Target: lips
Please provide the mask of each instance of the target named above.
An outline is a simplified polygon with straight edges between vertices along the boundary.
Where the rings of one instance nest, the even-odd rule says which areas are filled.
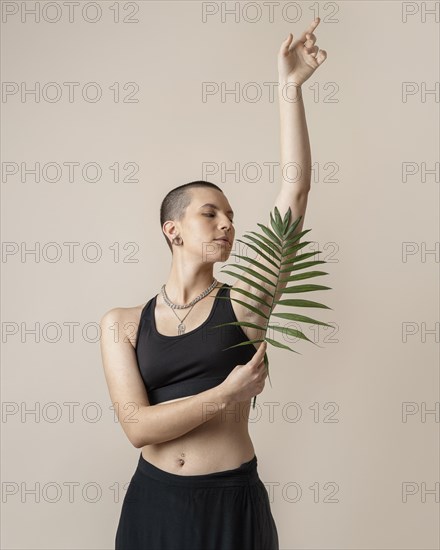
[[[214,240],[218,241],[225,242],[225,243],[230,244],[229,240],[226,238],[219,238]]]

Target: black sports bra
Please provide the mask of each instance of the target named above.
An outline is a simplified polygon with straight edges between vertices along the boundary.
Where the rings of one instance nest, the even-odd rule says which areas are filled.
[[[166,401],[197,394],[220,384],[238,364],[246,364],[257,351],[253,343],[226,350],[224,348],[249,340],[241,327],[235,325],[213,328],[218,324],[237,321],[230,299],[217,299],[217,296],[229,296],[231,285],[224,283],[215,296],[207,298],[214,301],[210,314],[204,323],[195,329],[176,336],[161,335],[157,330],[154,315],[157,296],[150,299],[141,312],[135,349],[139,370],[146,388],[150,404],[154,405]]]

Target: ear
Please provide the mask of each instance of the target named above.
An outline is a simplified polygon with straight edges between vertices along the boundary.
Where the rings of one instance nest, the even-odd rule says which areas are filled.
[[[172,240],[176,237],[178,233],[178,229],[173,221],[168,221],[163,224],[162,229],[163,232],[171,245]]]

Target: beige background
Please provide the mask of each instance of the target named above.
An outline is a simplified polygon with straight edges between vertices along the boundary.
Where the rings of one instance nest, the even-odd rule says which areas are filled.
[[[333,290],[307,295],[334,308],[317,314],[320,320],[334,323],[335,331],[302,329],[321,346],[290,342],[301,355],[269,347],[272,383],[259,396],[250,429],[259,462],[259,474],[268,489],[282,549],[438,549],[439,457],[438,296],[438,175],[421,176],[422,162],[431,170],[438,161],[438,93],[423,96],[420,89],[438,87],[438,28],[435,15],[422,13],[422,3],[431,10],[435,2],[301,2],[296,23],[294,5],[284,18],[279,4],[271,22],[267,8],[255,23],[251,2],[237,20],[214,15],[202,22],[202,2],[137,2],[139,23],[113,23],[112,2],[100,2],[101,20],[88,24],[77,11],[73,23],[60,2],[60,22],[21,20],[19,12],[2,23],[2,80],[29,86],[57,81],[64,93],[59,102],[2,95],[3,352],[2,357],[2,549],[112,549],[124,492],[141,452],[130,445],[113,416],[100,358],[97,323],[108,308],[137,305],[157,294],[168,275],[171,256],[160,231],[159,204],[167,192],[180,184],[204,178],[221,186],[236,212],[237,239],[266,221],[279,187],[279,168],[272,179],[264,163],[280,162],[278,103],[270,100],[265,82],[277,82],[276,53],[287,32],[301,33],[319,9],[318,45],[328,51],[328,60],[303,88],[316,177],[312,184],[305,224],[329,275],[319,279]],[[97,163],[103,170],[98,182],[86,182],[78,171],[70,182],[65,169],[58,181],[4,173],[11,162],[31,168],[36,163]],[[261,100],[222,98],[217,94],[202,102],[202,82],[260,84]],[[109,89],[116,82],[122,91],[126,82],[139,83],[138,103],[115,103]],[[115,182],[110,166],[120,162],[122,177],[127,161],[139,165],[138,182]],[[98,82],[104,94],[97,103],[85,102],[78,91],[88,82]],[[204,172],[204,162],[244,170],[236,176]],[[96,261],[87,261],[81,251],[96,242],[103,255]],[[80,82],[73,103],[68,100],[63,82]],[[256,182],[243,167],[254,162],[263,170]],[[416,163],[415,174],[401,181],[404,162]],[[402,82],[413,82],[416,92],[402,101]],[[46,243],[58,243],[61,255],[57,262],[48,261],[54,252]],[[40,242],[41,252],[21,258],[20,251],[33,248]],[[215,275],[225,283],[233,280],[216,264]],[[69,262],[67,242],[80,243]],[[405,482],[414,484],[406,502],[402,496]],[[121,2],[121,18],[131,12],[130,5]],[[72,337],[67,323],[77,323]],[[38,343],[31,333],[37,322]]]

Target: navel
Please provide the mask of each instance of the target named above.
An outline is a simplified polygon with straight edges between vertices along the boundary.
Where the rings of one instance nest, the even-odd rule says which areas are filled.
[[[185,453],[182,452],[180,456],[179,461],[180,465],[183,466],[185,462],[184,457],[185,457]]]

